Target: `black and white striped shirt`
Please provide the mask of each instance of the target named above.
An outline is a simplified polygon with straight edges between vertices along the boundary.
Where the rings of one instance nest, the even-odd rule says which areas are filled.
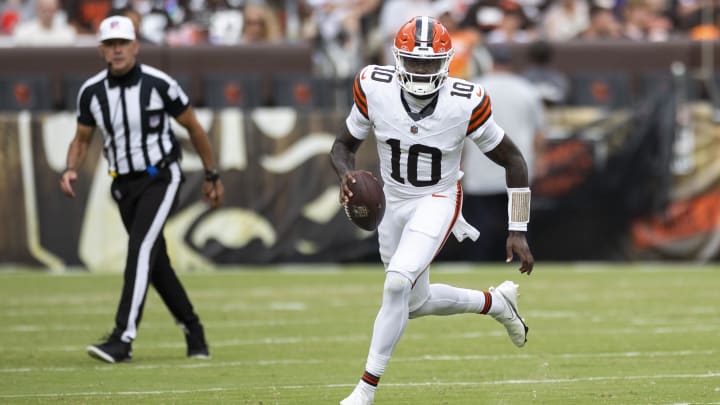
[[[77,100],[78,108],[77,119],[80,124],[101,128],[104,136],[104,154],[108,162],[111,175],[142,172],[164,160],[174,160],[180,154],[180,147],[171,129],[169,115],[176,117],[186,110],[190,100],[175,80],[160,70],[146,65],[137,64],[132,70],[123,76],[119,77],[110,76],[106,69],[87,80],[80,89]]]

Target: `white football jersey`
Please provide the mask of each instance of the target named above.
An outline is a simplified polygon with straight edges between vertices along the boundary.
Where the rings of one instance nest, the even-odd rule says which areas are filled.
[[[493,120],[490,99],[481,86],[460,79],[449,77],[438,93],[433,113],[423,116],[415,114],[416,120],[407,112],[393,66],[369,65],[362,69],[355,79],[353,88],[354,104],[346,120],[348,130],[354,137],[363,140],[374,130],[385,194],[389,197],[412,198],[444,191],[453,186],[462,176],[460,168],[462,150],[466,137],[472,138],[484,153],[496,148],[505,133]]]

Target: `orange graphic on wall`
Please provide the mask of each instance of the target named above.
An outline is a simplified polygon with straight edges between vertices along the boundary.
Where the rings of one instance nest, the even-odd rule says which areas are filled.
[[[698,196],[692,200],[676,202],[672,204],[661,214],[635,221],[632,226],[631,233],[633,242],[636,247],[642,249],[666,245],[684,239],[711,231],[720,228],[720,190],[715,190]]]

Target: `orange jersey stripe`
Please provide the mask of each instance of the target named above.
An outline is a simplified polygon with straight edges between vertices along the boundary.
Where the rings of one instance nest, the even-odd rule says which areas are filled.
[[[367,100],[365,95],[360,84],[360,77],[361,76],[357,75],[354,82],[353,89],[353,95],[354,101],[358,108],[365,118],[369,119],[367,103]]]
[[[488,96],[485,95],[479,105],[474,109],[472,114],[470,120],[466,134],[467,136],[473,132],[487,121],[491,114],[491,104]]]
[[[486,95],[480,105],[473,110],[470,121],[473,122],[485,115],[490,109],[489,103],[489,99]]]

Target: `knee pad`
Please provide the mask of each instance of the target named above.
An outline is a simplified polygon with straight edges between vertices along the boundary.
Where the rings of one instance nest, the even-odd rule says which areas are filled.
[[[386,273],[386,277],[384,287],[384,292],[391,295],[395,296],[399,296],[404,295],[409,293],[411,289],[411,282],[406,276],[394,271],[389,271],[391,272]]]

